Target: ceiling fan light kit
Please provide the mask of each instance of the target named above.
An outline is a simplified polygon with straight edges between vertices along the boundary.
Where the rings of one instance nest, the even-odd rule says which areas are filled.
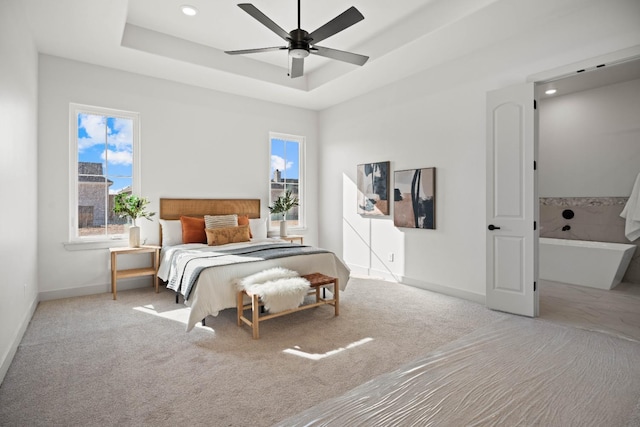
[[[300,59],[308,57],[310,53],[308,50],[299,48],[295,48],[297,49],[293,49],[289,50],[289,56],[293,58],[297,58]]]
[[[237,4],[242,9],[287,42],[287,46],[229,51],[224,52],[231,55],[267,52],[279,50],[288,50],[288,54],[292,59],[289,75],[292,79],[303,76],[304,58],[312,54],[361,66],[368,61],[368,56],[322,47],[315,44],[338,33],[364,19],[363,15],[353,6],[335,18],[311,33],[300,28],[300,0],[298,0],[298,27],[288,33],[279,26],[254,6],[248,3]]]

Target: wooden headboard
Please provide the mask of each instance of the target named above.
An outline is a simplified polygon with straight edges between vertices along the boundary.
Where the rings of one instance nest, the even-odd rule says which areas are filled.
[[[229,214],[248,215],[249,218],[260,218],[260,199],[180,199],[160,198],[160,219],[175,220],[179,219],[182,215],[186,216],[201,217],[205,215],[225,215]]]

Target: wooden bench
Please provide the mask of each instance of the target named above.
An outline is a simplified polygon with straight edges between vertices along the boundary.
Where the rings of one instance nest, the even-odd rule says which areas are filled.
[[[252,327],[253,333],[253,339],[259,339],[259,326],[260,322],[310,308],[317,307],[321,305],[334,305],[335,316],[339,316],[339,288],[338,279],[319,273],[313,273],[301,276],[310,282],[311,289],[308,295],[315,295],[315,302],[302,305],[296,308],[270,314],[260,315],[260,308],[262,303],[258,295],[242,290],[237,292],[237,323],[239,327],[244,323]],[[327,286],[333,286],[333,299],[327,299],[320,296],[320,289]],[[251,308],[251,320],[244,316],[244,311]],[[251,298],[251,303],[244,305],[244,299],[245,294]]]

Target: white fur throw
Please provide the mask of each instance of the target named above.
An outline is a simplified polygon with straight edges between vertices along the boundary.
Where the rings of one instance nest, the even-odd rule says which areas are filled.
[[[276,267],[249,276],[242,279],[237,280],[236,285],[239,290],[245,290],[253,294],[259,295],[263,302],[265,309],[272,313],[274,313],[296,308],[302,304],[305,296],[311,287],[307,279],[301,278],[297,272],[280,267]]]

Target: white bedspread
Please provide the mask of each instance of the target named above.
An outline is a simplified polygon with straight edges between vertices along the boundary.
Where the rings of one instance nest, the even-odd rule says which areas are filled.
[[[190,331],[196,324],[208,315],[217,316],[220,310],[236,307],[236,289],[231,281],[274,267],[283,267],[297,271],[300,275],[318,272],[338,278],[341,291],[346,288],[349,277],[349,270],[345,265],[335,254],[328,252],[249,262],[241,262],[208,268],[201,272],[194,288],[185,303],[191,307],[189,319],[186,330]],[[158,274],[162,280],[167,281],[170,275],[170,259],[177,251],[205,249],[210,250],[212,248],[204,244],[185,244],[162,248],[160,268]],[[264,244],[266,240],[255,240],[245,243],[238,243],[221,246],[220,249],[240,248],[252,245]]]

